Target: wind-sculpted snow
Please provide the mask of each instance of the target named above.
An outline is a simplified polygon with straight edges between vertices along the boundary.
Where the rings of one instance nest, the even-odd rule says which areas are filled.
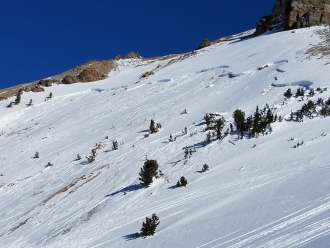
[[[311,88],[310,87],[313,83],[313,82],[306,80],[300,80],[302,81],[298,81],[289,83],[282,83],[276,84],[278,83],[273,83],[272,86],[277,87],[295,86],[299,86],[303,87],[307,89]]]
[[[242,39],[238,42],[225,41],[175,59],[146,60],[130,59],[117,61],[116,70],[110,72],[107,79],[91,83],[78,83],[70,85],[55,85],[40,93],[25,92],[19,105],[5,108],[14,98],[0,101],[0,247],[196,247],[201,248],[226,247],[328,247],[330,240],[330,194],[329,119],[316,114],[311,118],[304,117],[304,122],[289,121],[291,112],[296,113],[310,100],[316,102],[320,97],[325,101],[330,97],[329,84],[330,72],[322,59],[307,60],[302,57],[309,44],[318,44],[321,40],[313,32],[321,26],[296,33],[285,32],[248,39]],[[248,134],[242,140],[234,125],[232,133],[229,124],[233,123],[233,112],[237,109],[244,111],[247,118],[258,109],[262,112],[266,104],[279,118],[271,125],[271,129],[257,138],[248,139]],[[146,189],[139,183],[139,172],[146,159],[156,159],[163,174]],[[206,142],[207,127],[204,117],[207,113],[218,118],[222,115],[227,122],[222,133],[228,129],[229,135],[217,140],[211,129],[211,143]],[[146,238],[136,236],[146,218],[154,213],[161,219],[155,235]],[[303,98],[286,98],[282,95],[289,87],[294,95],[299,88],[306,90]],[[162,125],[157,133],[149,134],[150,119]],[[177,182],[183,175],[188,181],[187,187],[176,187]],[[89,164],[86,157],[91,156],[92,150],[96,151],[95,161]],[[210,167],[208,171],[201,170],[205,163]],[[140,78],[147,72],[155,72],[147,77]],[[51,91],[54,97],[45,101]],[[26,107],[31,98],[34,105]],[[118,149],[113,149],[114,140],[118,145]],[[309,96],[313,88],[315,95]],[[34,157],[39,151],[39,158]]]

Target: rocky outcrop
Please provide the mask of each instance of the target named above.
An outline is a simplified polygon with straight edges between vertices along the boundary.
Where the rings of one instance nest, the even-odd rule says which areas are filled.
[[[122,56],[119,54],[117,54],[114,59],[114,60],[118,60],[122,59]]]
[[[100,79],[100,75],[98,71],[94,68],[86,68],[88,69],[84,69],[77,77],[78,81],[83,82],[89,82],[96,81]]]
[[[312,0],[306,1],[300,0],[302,1],[292,1],[292,8],[288,20],[288,26],[291,28],[299,28],[309,26],[313,26],[321,24],[330,24],[330,0],[322,0],[324,1],[316,0]]]
[[[67,75],[62,79],[62,83],[65,84],[72,84],[77,82],[78,81],[75,76],[70,75]]]
[[[45,91],[45,89],[39,85],[37,84],[36,84],[32,86],[31,89],[32,92],[41,92]]]
[[[52,86],[53,82],[52,80],[46,79],[42,79],[44,80],[39,80],[38,84],[45,87],[49,87]]]
[[[272,12],[270,15],[262,17],[256,26],[255,36],[259,35],[267,31],[267,30],[282,29],[286,30],[291,29],[313,26],[321,24],[330,24],[330,0],[275,0],[275,3],[273,7]]]
[[[143,73],[141,77],[139,78],[146,78],[152,75],[154,75],[154,72],[152,71],[148,72]]]
[[[205,37],[197,48],[196,50],[201,49],[207,47],[211,45],[211,42],[206,38]]]
[[[138,54],[140,53],[135,52],[137,53],[131,52],[124,56],[124,59],[131,59],[136,58],[140,58],[142,57]]]

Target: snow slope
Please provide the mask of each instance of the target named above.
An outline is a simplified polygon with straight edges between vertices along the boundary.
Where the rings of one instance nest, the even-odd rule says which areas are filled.
[[[5,108],[13,99],[0,102],[0,149],[0,236],[1,247],[192,247],[200,248],[229,247],[328,247],[330,239],[330,155],[328,151],[330,142],[330,119],[318,117],[311,119],[305,118],[303,123],[286,121],[273,123],[271,134],[252,139],[239,140],[235,131],[222,140],[216,140],[205,146],[206,131],[203,118],[206,113],[218,113],[226,117],[228,127],[236,108],[252,114],[258,104],[261,109],[266,103],[280,116],[286,118],[308,101],[308,96],[302,102],[294,98],[284,102],[283,92],[289,88],[294,92],[300,87],[307,89],[330,86],[330,71],[325,59],[306,60],[305,50],[321,41],[314,31],[322,27],[316,27],[289,32],[282,32],[251,39],[235,39],[217,44],[194,53],[181,60],[156,60],[152,61],[119,60],[117,69],[105,80],[86,84],[56,85],[41,93],[23,93],[21,105]],[[165,176],[155,180],[149,188],[141,188],[138,174],[147,156],[149,160],[156,159]],[[161,218],[155,236],[135,239],[135,233],[139,232],[145,217],[155,213]],[[160,132],[147,136],[151,118],[162,125]],[[98,145],[96,161],[88,165],[86,157]],[[189,181],[187,187],[176,188],[175,184],[182,175]],[[185,159],[182,148],[187,146],[194,151],[190,159]],[[329,99],[330,90],[309,98],[315,101],[320,97]],[[137,82],[142,74],[153,69],[156,74]],[[115,138],[119,144],[119,150],[110,149]],[[200,173],[204,163],[210,165],[210,171]],[[167,142],[170,134],[177,138],[175,142]],[[31,107],[25,106],[31,98],[35,104]],[[303,141],[304,145],[294,149],[294,144]],[[51,91],[54,97],[48,101],[44,101]],[[84,159],[75,162],[78,152]],[[185,108],[189,114],[179,115]],[[41,158],[33,158],[37,150]],[[187,127],[188,135],[181,133]],[[45,167],[49,161],[53,166]],[[262,71],[257,69],[267,65]]]

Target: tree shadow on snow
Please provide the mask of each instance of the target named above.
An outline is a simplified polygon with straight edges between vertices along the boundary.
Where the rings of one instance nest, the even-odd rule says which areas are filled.
[[[135,239],[139,237],[136,236],[136,233],[131,233],[133,234],[129,234],[122,237],[127,241],[130,241]]]
[[[168,189],[176,189],[178,187],[175,185],[168,187]]]
[[[174,166],[180,162],[181,162],[181,160],[177,160],[177,161],[166,163],[169,164],[170,164]]]
[[[205,147],[205,141],[201,141],[203,142],[200,142],[190,146],[187,146],[188,149],[195,148],[193,149]],[[193,152],[195,152],[194,150]]]
[[[107,195],[105,196],[108,197],[113,196],[118,194],[121,193],[125,193],[135,191],[140,189],[144,187],[140,184],[133,184],[135,185],[131,185],[126,187],[122,189]]]
[[[147,129],[145,130],[140,131],[137,133],[143,133],[151,131],[149,130],[151,129]]]
[[[206,125],[206,122],[204,121],[202,122],[201,122],[195,125],[196,126],[201,126]]]

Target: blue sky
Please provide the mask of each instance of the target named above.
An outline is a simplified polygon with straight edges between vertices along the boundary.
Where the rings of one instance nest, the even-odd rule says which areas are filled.
[[[201,40],[206,37],[212,40],[228,35],[237,33],[254,28],[256,23],[262,15],[266,15],[270,13],[275,0],[261,0],[257,1],[249,0],[226,1],[220,0],[192,0],[186,1],[168,0],[164,1],[158,0],[60,0],[53,1],[36,0],[0,0],[0,58],[1,62],[0,71],[0,89],[15,85],[29,82],[51,76],[73,68],[92,59],[100,60],[113,58],[117,54],[126,54],[131,51],[139,52],[143,57],[149,57],[190,51],[197,47]]]

